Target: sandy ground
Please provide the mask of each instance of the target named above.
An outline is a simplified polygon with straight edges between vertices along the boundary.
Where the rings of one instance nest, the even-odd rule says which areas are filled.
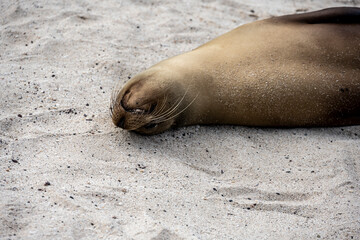
[[[108,107],[112,88],[118,82],[125,83],[129,77],[165,58],[190,50],[242,24],[271,16],[315,10],[332,6],[360,6],[360,1],[335,0],[313,1],[236,1],[232,0],[206,1],[121,1],[63,0],[14,1],[0,0],[0,7],[0,203],[0,239],[360,239],[360,126],[320,129],[263,129],[232,126],[197,126],[178,129],[153,137],[144,137],[115,128],[110,120]]]

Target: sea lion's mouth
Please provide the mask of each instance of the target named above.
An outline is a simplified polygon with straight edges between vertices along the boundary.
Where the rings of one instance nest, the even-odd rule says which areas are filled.
[[[145,104],[140,108],[130,108],[125,105],[127,104],[124,104],[124,98],[121,102],[121,105],[122,107],[126,112],[138,114],[148,114],[152,113],[155,109],[157,104],[156,103],[150,104]]]
[[[142,114],[146,113],[146,111],[142,109],[129,109],[131,110],[126,110],[129,112],[138,114]]]

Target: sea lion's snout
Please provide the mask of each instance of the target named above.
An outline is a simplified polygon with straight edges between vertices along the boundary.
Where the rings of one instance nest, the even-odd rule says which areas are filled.
[[[126,121],[126,112],[127,112],[122,103],[122,99],[124,98],[119,96],[119,94],[116,98],[116,102],[115,100],[110,107],[110,109],[112,120],[115,126],[125,129],[126,129],[125,123]]]
[[[131,90],[127,90],[124,94],[120,103],[121,106],[124,111],[130,114],[151,114],[154,110],[156,107],[157,103],[152,100],[150,95],[149,97],[144,91],[140,91],[138,87],[136,86],[137,87],[132,86]]]
[[[125,129],[125,122],[126,118],[125,117],[125,113],[123,112],[124,110],[119,109],[119,107],[117,107],[117,108],[112,110],[112,122],[113,122],[115,126]]]
[[[182,101],[181,99],[177,99],[175,103],[169,103],[167,95],[163,97],[158,97],[155,93],[150,94],[145,91],[141,91],[141,89],[137,88],[133,86],[122,91],[115,97],[110,108],[112,120],[114,125],[123,129],[149,135],[159,133],[164,131],[172,126],[174,122],[174,117],[178,115],[177,111]]]
[[[140,97],[130,89],[131,90],[127,89],[123,94],[119,93],[112,105],[110,109],[112,116],[112,120],[115,126],[119,127],[126,130],[134,130],[148,123],[146,121],[146,117],[156,108],[156,103],[149,103],[142,97]]]

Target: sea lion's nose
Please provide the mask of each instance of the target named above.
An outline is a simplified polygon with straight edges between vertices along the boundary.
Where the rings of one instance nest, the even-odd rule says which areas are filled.
[[[116,125],[121,128],[124,128],[125,121],[125,117],[122,117],[117,123]]]

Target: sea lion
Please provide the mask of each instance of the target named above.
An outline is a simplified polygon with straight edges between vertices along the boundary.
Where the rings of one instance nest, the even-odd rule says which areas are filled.
[[[119,91],[114,92],[110,109],[113,122],[116,126],[144,134],[155,134],[165,131],[171,127],[198,124],[232,124],[248,126],[277,127],[322,127],[360,124],[360,8],[331,8],[314,12],[276,17],[243,25],[187,53],[170,58],[155,65],[135,76]]]

